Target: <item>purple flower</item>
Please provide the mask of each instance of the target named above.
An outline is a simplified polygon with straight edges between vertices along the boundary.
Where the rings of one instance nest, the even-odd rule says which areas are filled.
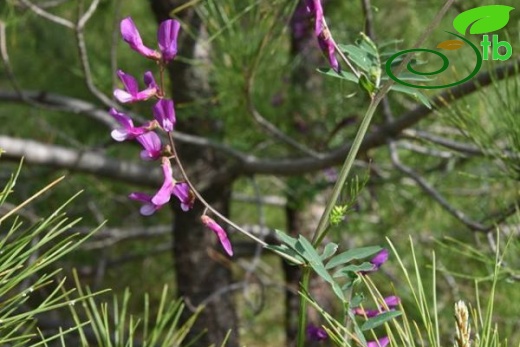
[[[176,183],[173,189],[173,195],[175,195],[180,201],[182,210],[186,212],[186,211],[190,210],[193,206],[195,199],[194,195],[191,193],[189,185],[186,183]]]
[[[162,146],[161,141],[158,135],[154,132],[150,131],[137,137],[136,140],[143,146],[144,150],[141,151],[140,156],[143,160],[149,161],[158,159],[161,155]]]
[[[120,24],[120,30],[124,41],[128,43],[131,48],[139,53],[144,56],[151,59],[158,60],[161,58],[160,54],[156,51],[145,46],[135,25],[131,17],[127,17],[122,20]]]
[[[202,223],[216,234],[222,246],[228,255],[231,256],[233,255],[233,252],[231,244],[224,229],[211,218],[209,216],[203,215],[202,214],[201,219]]]
[[[155,205],[161,206],[169,202],[170,198],[173,193],[173,188],[174,190],[175,183],[173,179],[173,174],[171,165],[169,159],[164,156],[162,162],[162,167],[164,179],[163,184],[156,194],[152,197],[151,202]]]
[[[158,90],[160,89],[155,80],[151,71],[146,71],[143,77],[144,82],[147,87],[147,89],[156,89],[156,91],[160,91]]]
[[[327,339],[328,335],[326,331],[322,328],[315,325],[311,323],[307,325],[306,331],[308,339],[314,341],[322,341]]]
[[[370,261],[372,265],[372,269],[365,271],[361,271],[360,273],[361,275],[365,275],[369,273],[377,271],[388,259],[389,255],[389,251],[387,249],[383,249],[377,253]]]
[[[149,72],[145,73],[144,78],[147,87],[144,91],[139,91],[138,86],[137,80],[132,76],[123,72],[122,70],[118,70],[117,74],[123,84],[125,89],[117,89],[114,91],[114,95],[117,100],[122,103],[136,102],[146,100],[156,95],[158,91],[157,84],[156,84],[152,74]]]
[[[324,14],[323,9],[321,4],[321,0],[306,0],[307,10],[310,14],[314,16],[315,20],[315,35],[318,36],[320,35],[323,29],[324,18]]]
[[[374,317],[387,310],[393,310],[399,305],[400,301],[400,299],[396,296],[389,296],[385,298],[384,299],[385,305],[382,306],[378,309],[366,310],[360,307],[357,307],[353,309],[353,313],[360,316],[367,316],[365,317],[370,318]]]
[[[176,57],[177,51],[177,39],[180,28],[180,24],[178,21],[171,19],[161,22],[159,29],[157,33],[158,45],[161,52],[163,61],[167,63]]]
[[[174,106],[173,100],[164,99],[160,99],[153,107],[153,113],[155,118],[159,124],[162,128],[164,130],[168,132],[173,131],[176,121]]]
[[[315,20],[315,34],[318,40],[319,46],[323,53],[327,56],[329,63],[333,70],[339,73],[340,71],[340,66],[338,61],[335,55],[335,43],[328,29],[325,24],[324,14],[323,9],[321,4],[321,0],[306,0],[307,10],[310,14],[314,16]]]
[[[133,200],[142,202],[144,204],[143,205],[140,209],[140,213],[145,216],[150,216],[163,206],[161,205],[157,205],[152,202],[152,196],[147,194],[138,192],[134,192],[129,195],[129,198]]]
[[[330,65],[332,69],[338,73],[340,72],[340,66],[338,61],[335,55],[335,43],[332,38],[328,29],[324,28],[320,35],[318,37],[318,43],[322,51],[327,57]]]
[[[371,341],[367,343],[367,347],[386,347],[389,343],[390,342],[389,338],[385,336],[374,341]]]
[[[120,128],[114,129],[111,133],[112,138],[117,141],[122,141],[132,139],[144,134],[149,131],[149,123],[144,126],[140,127],[135,127],[131,118],[125,114],[119,112],[112,107],[109,111],[110,115],[115,118],[117,122],[123,126]]]
[[[370,261],[371,264],[373,264],[374,268],[372,271],[375,271],[379,269],[388,259],[389,255],[389,251],[387,249],[383,249],[377,253]]]

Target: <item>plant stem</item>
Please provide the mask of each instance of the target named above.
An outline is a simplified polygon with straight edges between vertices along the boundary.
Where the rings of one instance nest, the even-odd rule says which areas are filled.
[[[318,246],[326,235],[327,228],[329,224],[329,217],[344,186],[359,150],[380,100],[379,98],[374,97],[371,101],[353,141],[352,146],[342,167],[325,210],[321,216],[318,226],[313,237],[312,242],[315,247]]]
[[[307,301],[302,297],[300,298],[298,326],[297,347],[303,347],[306,335],[306,318]],[[310,279],[311,269],[310,267],[304,267],[302,277],[302,288],[308,288],[308,284]],[[303,286],[304,283],[307,286]]]
[[[343,187],[347,179],[363,140],[367,132],[373,116],[381,99],[377,94],[371,101],[354,139],[352,146],[346,158],[332,192],[331,196],[321,217],[319,223],[312,240],[313,246],[317,247],[321,242],[327,233],[327,228],[329,224],[329,217],[335,205]],[[303,297],[300,301],[299,314],[299,326],[297,346],[304,347],[307,302]],[[303,290],[307,290],[309,286],[311,268],[304,268],[303,270],[301,286]]]

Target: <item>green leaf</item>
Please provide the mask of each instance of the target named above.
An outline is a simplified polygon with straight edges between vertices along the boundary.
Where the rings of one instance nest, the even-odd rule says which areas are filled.
[[[290,236],[282,231],[278,230],[274,230],[276,234],[283,244],[285,244],[289,246],[293,249],[297,248],[296,247],[297,239]]]
[[[331,284],[334,284],[334,280],[327,271],[324,266],[319,255],[311,243],[304,237],[301,234],[298,239],[297,248],[301,248],[303,257],[307,260],[309,264],[318,275]]]
[[[306,263],[303,257],[296,251],[292,249],[285,245],[268,245],[264,248],[286,254],[298,260],[299,261],[298,263],[294,262],[293,261],[293,265],[302,265]]]
[[[326,269],[330,269],[339,265],[345,264],[353,260],[357,260],[366,258],[373,255],[382,250],[382,248],[378,246],[372,246],[368,247],[365,247],[352,249],[341,253],[338,255],[333,257],[326,265]]]
[[[416,89],[411,87],[406,86],[399,84],[393,84],[390,88],[390,90],[407,94],[413,96],[416,100],[420,102],[430,109],[432,108],[432,106],[427,97]]]
[[[357,77],[352,73],[344,71],[340,71],[340,73],[339,74],[332,69],[330,68],[318,68],[317,71],[326,75],[338,78],[343,79],[356,83],[359,81]]]
[[[370,55],[376,58],[379,54],[378,49],[376,45],[369,36],[368,37],[365,33],[361,32],[360,34],[361,38],[362,39],[356,40],[356,42],[361,49],[366,52]]]
[[[312,263],[317,264],[322,264],[321,258],[320,257],[318,253],[314,247],[303,235],[299,235],[297,244],[296,245],[297,249],[302,249],[302,254],[306,260],[307,259],[312,265]]]
[[[346,291],[352,288],[355,282],[353,281],[347,281],[342,287],[341,289],[344,291]]]
[[[361,330],[363,331],[370,330],[374,329],[395,318],[403,314],[399,311],[388,311],[379,314],[376,316],[369,319],[361,326]]]
[[[354,45],[345,45],[339,44],[338,46],[341,51],[347,54],[351,61],[364,71],[367,72],[374,63],[375,58],[367,52],[359,47]]]
[[[462,12],[454,19],[453,24],[454,27],[460,34],[465,35],[468,30],[470,34],[483,34],[499,30],[506,26],[509,20],[509,12],[515,8],[503,5],[488,5],[478,7]]]
[[[325,247],[320,257],[322,261],[323,261],[329,258],[335,254],[338,248],[338,245],[335,243],[328,243]]]
[[[364,89],[371,97],[373,95],[376,89],[376,85],[369,79],[364,75],[361,75],[359,82],[359,84],[363,90]]]
[[[341,268],[334,273],[333,277],[336,278],[346,276],[347,276],[351,278],[353,277],[350,275],[360,272],[373,270],[374,266],[370,263],[369,262],[365,262],[359,265],[348,265],[344,267]]]
[[[363,302],[365,298],[363,294],[361,293],[356,293],[349,303],[351,308],[353,308],[357,307]]]
[[[345,298],[342,290],[336,282],[333,282],[331,283],[333,291],[339,299],[343,302],[345,301]]]

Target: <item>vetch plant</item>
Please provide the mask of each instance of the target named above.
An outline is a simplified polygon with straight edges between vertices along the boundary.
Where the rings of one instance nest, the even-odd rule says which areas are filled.
[[[215,233],[226,253],[231,256],[233,252],[231,243],[224,229],[208,214],[212,213],[221,220],[240,231],[255,241],[281,255],[293,264],[303,268],[300,290],[301,295],[297,347],[304,347],[306,337],[317,340],[324,339],[328,336],[339,346],[386,346],[392,343],[392,337],[375,334],[373,330],[388,323],[402,313],[396,309],[401,300],[394,295],[381,299],[377,309],[365,310],[361,305],[365,296],[356,288],[369,276],[378,271],[388,259],[389,251],[380,247],[366,247],[347,250],[336,255],[339,245],[332,243],[322,244],[330,230],[330,224],[338,225],[348,210],[348,206],[338,206],[338,200],[379,103],[384,99],[387,92],[392,90],[409,94],[429,107],[428,99],[414,89],[403,86],[392,85],[392,81],[384,73],[385,58],[391,53],[376,45],[368,35],[361,34],[361,38],[353,45],[341,45],[336,43],[326,23],[321,0],[305,0],[306,10],[314,19],[314,34],[330,65],[330,69],[320,69],[324,74],[356,83],[367,93],[370,102],[338,176],[330,197],[311,240],[301,236],[294,238],[277,230],[280,245],[270,245],[250,234],[222,215],[206,202],[193,185],[186,173],[176,151],[174,132],[177,120],[174,101],[165,97],[163,77],[166,65],[175,58],[177,51],[177,38],[181,24],[171,19],[160,24],[157,34],[158,50],[154,50],[145,45],[131,18],[125,18],[121,23],[121,33],[124,40],[134,50],[146,58],[156,61],[159,69],[158,85],[150,71],[144,74],[145,89],[140,90],[136,79],[120,70],[118,74],[124,86],[113,94],[121,102],[142,102],[152,98],[157,100],[152,107],[153,120],[136,128],[129,116],[114,110],[110,112],[122,126],[111,134],[118,141],[136,139],[142,146],[141,159],[146,160],[160,160],[164,178],[162,186],[153,194],[138,192],[131,193],[129,197],[142,203],[141,214],[149,216],[168,203],[173,195],[179,200],[183,210],[188,211],[197,200],[205,206],[201,221],[206,227]],[[319,308],[308,293],[311,270],[330,285],[342,308],[342,316],[336,320]],[[307,301],[317,308],[330,325],[324,329],[306,324]],[[161,138],[154,131],[164,132],[168,140],[168,145],[161,144]],[[351,71],[341,70],[337,55]],[[449,6],[450,0],[442,9],[437,19],[443,15]],[[180,177],[173,177],[172,165],[176,166]],[[438,19],[426,30],[428,34]],[[409,61],[404,59],[396,63],[405,64]],[[399,73],[401,65],[395,70]]]
[[[182,211],[189,211],[193,206],[197,197],[201,198],[191,184],[176,153],[173,133],[176,121],[174,101],[169,99],[165,98],[163,76],[166,65],[174,59],[177,53],[177,38],[180,28],[180,23],[175,20],[170,19],[161,23],[157,33],[158,51],[145,46],[139,32],[132,19],[128,17],[121,21],[120,28],[123,39],[134,50],[145,57],[156,61],[159,67],[160,85],[157,84],[151,71],[145,72],[143,78],[146,88],[140,91],[137,79],[119,69],[117,74],[125,88],[114,90],[114,96],[119,102],[124,103],[142,102],[154,98],[158,100],[152,107],[153,120],[141,126],[135,127],[132,119],[127,115],[112,108],[109,113],[123,126],[112,131],[111,136],[116,141],[135,140],[139,142],[143,148],[140,154],[141,159],[148,161],[155,161],[160,159],[164,179],[162,185],[154,195],[141,192],[134,192],[129,195],[130,199],[143,203],[139,213],[145,216],[152,215],[169,202],[173,195],[180,201]],[[231,256],[233,252],[231,244],[224,229],[205,213],[201,218],[203,224],[215,233],[227,254]],[[182,177],[174,179],[171,158],[179,166]],[[169,146],[163,146],[160,136],[154,131],[161,131],[167,134]],[[206,212],[211,208],[201,199],[207,206]]]

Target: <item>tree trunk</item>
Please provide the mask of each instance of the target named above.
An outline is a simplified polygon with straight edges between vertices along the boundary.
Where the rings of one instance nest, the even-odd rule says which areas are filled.
[[[300,132],[311,123],[313,119],[304,119],[305,112],[299,108],[299,100],[302,96],[319,89],[322,80],[315,72],[315,68],[323,61],[315,38],[311,17],[306,9],[306,4],[305,0],[300,0],[291,19],[290,29],[291,54],[299,63],[294,69],[291,76],[292,87],[296,100],[292,100],[295,131]],[[308,183],[301,177],[288,178],[287,184],[290,188],[287,195],[286,218],[287,232],[294,237],[301,234],[310,239],[318,221],[321,210],[311,211],[314,206],[305,193],[301,194],[302,187],[307,187]],[[292,266],[282,260],[286,288],[285,307],[285,322],[286,346],[291,347],[296,346],[298,330],[298,318],[300,297],[298,293],[302,272],[300,267]],[[323,281],[313,279],[311,283],[311,292],[319,302],[326,302],[327,294],[327,289]],[[320,324],[322,318],[313,310],[309,310],[309,323]],[[307,137],[307,144],[311,146],[319,145]],[[307,341],[306,346],[312,346],[317,342]],[[302,137],[309,134],[301,133]]]
[[[238,347],[238,324],[232,292],[227,290],[232,283],[232,276],[227,258],[223,253],[215,235],[203,226],[200,220],[204,207],[200,202],[196,202],[193,209],[188,212],[183,212],[178,204],[173,203],[174,215],[173,237],[174,243],[173,252],[178,292],[180,296],[184,297],[189,307],[195,307],[202,303],[206,305],[189,334],[187,341],[203,332],[207,332],[193,346],[207,347],[212,344],[220,346],[226,334],[231,330],[231,334],[225,345],[231,347]],[[198,66],[173,61],[168,70],[171,81],[174,102],[188,104],[199,98],[205,98],[211,94],[207,73]],[[207,179],[208,173],[215,172],[225,164],[209,150],[201,147],[177,144],[178,154],[193,183],[197,185],[203,175]],[[188,24],[193,33],[200,33],[197,40],[181,30],[178,42],[179,54],[186,58],[209,60],[209,48],[202,45],[205,32],[202,24],[191,7],[177,14],[182,22]],[[177,129],[188,133],[204,136],[215,132],[215,126],[208,116],[209,108],[202,109],[206,114],[197,113],[198,117],[188,117],[188,112],[195,112],[185,107],[182,112],[177,112]],[[218,183],[209,184],[209,188],[201,192],[208,202],[224,214],[228,216],[231,187],[234,179],[231,174],[227,177],[220,176]],[[159,22],[169,18],[167,13],[184,2],[177,0],[151,0],[151,7]],[[184,315],[186,319],[191,313],[187,309]]]

